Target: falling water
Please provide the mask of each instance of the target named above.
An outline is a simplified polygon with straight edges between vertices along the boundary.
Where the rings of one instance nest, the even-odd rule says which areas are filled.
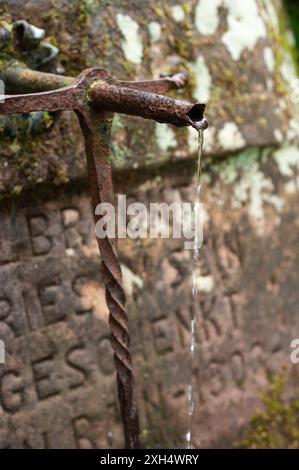
[[[200,250],[202,242],[201,234],[195,231],[193,260],[192,283],[192,294],[193,304],[190,331],[190,344],[189,342],[190,357],[191,375],[187,390],[188,412],[188,431],[186,435],[187,447],[189,450],[192,446],[191,442],[192,440],[192,427],[194,411],[194,389],[192,372],[195,358],[196,336],[196,332],[198,317],[198,275],[199,271],[198,267],[200,256]],[[201,188],[201,161],[203,145],[203,130],[198,130],[198,152],[197,161],[196,184],[196,190],[194,206],[194,220],[199,219],[201,208],[200,194]]]

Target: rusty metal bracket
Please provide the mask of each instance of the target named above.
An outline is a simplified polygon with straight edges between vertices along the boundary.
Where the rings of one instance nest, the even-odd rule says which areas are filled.
[[[112,121],[115,112],[138,116],[181,127],[190,125],[197,129],[203,129],[208,126],[204,114],[205,104],[193,104],[164,96],[169,90],[186,86],[186,76],[180,74],[151,81],[129,82],[115,80],[107,71],[99,68],[85,70],[75,79],[18,67],[1,71],[1,76],[9,85],[9,89],[23,92],[24,94],[1,96],[0,114],[28,113],[35,111],[43,111],[74,110],[78,116],[85,141],[88,169],[94,211],[99,203],[108,202],[114,205],[114,197],[109,145]],[[106,237],[98,240],[101,255],[103,274],[106,292],[106,299],[110,314],[109,320],[112,336],[112,345],[114,352],[120,407],[124,430],[126,448],[135,449],[140,447],[138,414],[135,396],[131,354],[129,350],[130,338],[128,330],[128,319],[125,309],[125,296],[122,284],[122,277],[120,265],[117,255],[117,240]]]

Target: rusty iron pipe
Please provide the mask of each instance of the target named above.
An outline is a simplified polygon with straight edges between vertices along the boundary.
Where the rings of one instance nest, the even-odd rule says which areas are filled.
[[[10,93],[26,94],[31,93],[36,93],[59,89],[67,86],[71,86],[76,80],[76,78],[38,71],[22,67],[9,67],[6,69],[0,71],[0,77],[4,82]],[[179,89],[185,87],[188,82],[188,78],[186,74],[182,73],[178,73],[173,75],[167,76],[156,80],[128,81],[114,81],[117,86],[146,91],[154,93],[163,94],[175,89]]]
[[[164,94],[174,89],[179,89],[183,88],[187,85],[188,81],[188,76],[184,73],[176,73],[178,74],[164,76],[159,79],[155,80],[141,80],[137,82],[135,81],[118,81],[116,82],[119,87],[132,88],[137,90],[148,91],[154,93],[160,94]]]
[[[121,87],[116,84],[101,83],[99,82],[91,86],[88,96],[93,105],[98,109],[108,110],[114,112],[142,117],[146,119],[151,119],[161,123],[168,123],[179,127],[191,126],[201,130],[206,127],[206,122],[204,115],[205,105],[200,103],[194,104],[184,101],[178,100],[155,93],[126,87]]]
[[[103,79],[90,84],[88,96],[93,105],[97,107],[99,111],[108,111],[142,117],[146,119],[152,119],[158,122],[172,124],[179,127],[190,126],[203,130],[207,125],[204,116],[205,105],[200,103],[193,104],[162,95],[173,88],[179,88],[185,86],[188,78],[183,74],[177,74],[171,77],[167,77],[156,80],[148,80],[137,82],[118,81],[103,72]],[[22,105],[24,105],[23,112],[38,111],[55,111],[59,109],[75,109],[75,104],[70,100],[65,104],[65,93],[75,88],[78,79],[18,67],[8,69],[1,72],[0,76],[9,90],[20,92],[24,95],[6,96],[0,110],[1,114],[10,114],[15,107],[15,103],[19,100],[19,107],[18,112],[22,112]],[[53,105],[49,108],[50,98],[57,101],[57,106]],[[63,87],[65,91],[61,93]]]
[[[5,115],[21,113],[28,113],[38,111],[42,111],[53,112],[61,110],[71,110],[75,109],[75,102],[76,90],[71,87],[67,87],[56,90],[38,93],[17,95],[6,95],[1,97],[0,108],[0,114]]]
[[[7,90],[11,93],[25,94],[32,93],[36,93],[59,89],[74,84],[75,78],[48,73],[37,71],[22,67],[8,67],[8,68],[0,71],[0,77],[3,81]]]
[[[60,109],[76,109],[76,96],[81,90],[81,99],[83,98],[82,92],[87,93],[88,100],[100,111],[106,111],[115,112],[142,117],[146,119],[152,119],[158,122],[172,124],[178,127],[191,126],[199,130],[207,128],[207,122],[204,116],[205,105],[200,103],[193,104],[185,101],[175,99],[159,94],[173,88],[183,86],[186,80],[183,74],[179,74],[159,80],[136,82],[124,82],[115,80],[103,70],[99,69],[85,71],[77,79],[25,69],[15,69],[11,73],[9,68],[2,76],[7,78],[9,86],[17,87],[26,93],[30,89],[45,90],[38,93],[31,93],[20,95],[7,95],[2,98],[4,102],[0,104],[0,114],[11,114],[15,112],[48,111],[56,111]],[[96,79],[98,73],[100,80]],[[150,91],[151,87],[155,92]]]

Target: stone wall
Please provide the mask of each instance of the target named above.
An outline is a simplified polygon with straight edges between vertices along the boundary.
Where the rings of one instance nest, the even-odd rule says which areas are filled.
[[[191,78],[189,87],[175,96],[207,102],[210,127],[206,133],[202,196],[206,212],[205,241],[201,252],[196,362],[192,375],[196,388],[196,408],[193,426],[194,447],[233,446],[260,403],[259,394],[267,385],[268,374],[289,363],[290,345],[298,330],[298,213],[297,209],[299,181],[298,116],[290,86],[296,74],[286,36],[280,3],[276,2],[247,0],[243,2],[214,0],[194,2],[126,2],[41,0],[22,3],[22,17],[46,28],[52,41],[57,40],[66,74],[75,75],[85,67],[96,64],[108,68],[118,77],[135,79],[156,77],[162,71],[188,70]],[[2,135],[0,174],[4,197],[1,208],[0,243],[0,336],[7,342],[6,365],[0,367],[0,447],[116,447],[122,444],[105,302],[86,180],[82,139],[74,115],[62,113],[52,117],[47,131],[21,138]],[[121,240],[120,250],[133,341],[132,345],[144,442],[148,446],[182,446],[187,428],[187,389],[190,378],[189,327],[193,307],[191,293],[192,271],[192,253],[184,248],[181,240],[138,240]],[[193,180],[197,142],[193,132],[118,115],[115,120],[112,146],[114,158],[116,192],[127,195],[129,201],[193,201],[195,191]],[[0,1],[5,19],[19,18],[19,1]]]
[[[43,0],[23,2],[0,0],[0,11],[3,20],[26,19],[46,29],[49,41],[60,48],[60,59],[67,75],[75,76],[85,68],[96,65],[107,69],[119,79],[142,79],[157,78],[161,72],[187,71],[190,77],[189,87],[174,94],[178,97],[208,103],[207,116],[211,125],[206,135],[205,155],[217,156],[233,151],[239,151],[249,146],[278,145],[287,140],[292,140],[298,131],[298,119],[289,98],[289,84],[294,78],[295,72],[279,2],[246,0],[246,8],[236,1],[210,0],[179,2],[149,1],[118,1],[110,2],[98,0]],[[3,137],[7,142],[1,162],[1,191],[17,194],[27,187],[44,182],[59,184],[82,177],[85,173],[82,139],[75,116],[65,112],[50,117],[46,122],[47,132],[38,134],[34,139],[23,131],[19,137],[4,133]],[[136,169],[192,157],[196,150],[194,129],[180,130],[164,125],[118,115],[114,124],[113,154],[115,167]],[[0,58],[5,64],[5,58],[0,53]]]

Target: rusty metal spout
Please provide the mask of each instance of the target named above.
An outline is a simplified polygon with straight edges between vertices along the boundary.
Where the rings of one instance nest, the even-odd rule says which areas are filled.
[[[89,97],[92,104],[98,108],[129,115],[139,116],[146,119],[151,119],[161,123],[168,123],[180,127],[190,126],[197,127],[203,125],[204,115],[205,105],[200,103],[194,104],[164,96],[156,93],[120,86],[117,84],[99,83],[92,86],[89,93]]]

